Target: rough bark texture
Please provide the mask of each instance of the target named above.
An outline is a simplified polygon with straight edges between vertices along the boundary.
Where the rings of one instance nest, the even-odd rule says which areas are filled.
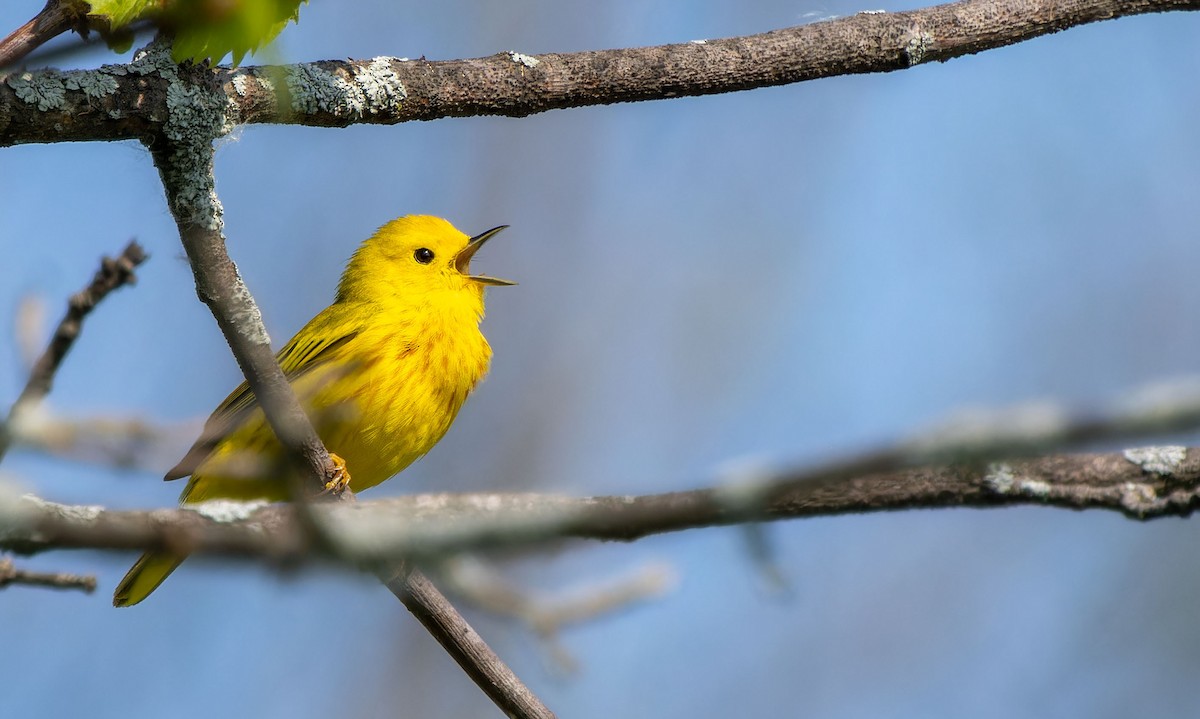
[[[228,101],[228,124],[269,123],[339,126],[361,123],[390,124],[414,120],[481,115],[520,117],[553,109],[721,93],[842,75],[893,71],[1004,46],[1079,25],[1135,14],[1198,9],[1200,0],[964,0],[954,3],[898,13],[865,13],[751,36],[628,49],[531,55],[511,52],[478,59],[439,61],[376,58],[372,60],[318,62],[276,67],[219,68],[211,72]],[[174,110],[172,80],[143,61],[64,73],[50,70],[10,73],[0,85],[0,146],[34,142],[152,138]]]

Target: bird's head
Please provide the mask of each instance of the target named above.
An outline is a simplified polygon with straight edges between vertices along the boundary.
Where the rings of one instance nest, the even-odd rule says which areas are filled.
[[[470,263],[475,254],[484,244],[507,226],[496,227],[473,237],[468,237],[444,219],[430,216],[405,216],[385,224],[372,236],[362,243],[349,262],[339,284],[337,301],[393,301],[400,299],[435,302],[440,297],[452,296],[474,299],[482,314],[482,294],[485,285],[513,285],[513,282],[471,272]]]

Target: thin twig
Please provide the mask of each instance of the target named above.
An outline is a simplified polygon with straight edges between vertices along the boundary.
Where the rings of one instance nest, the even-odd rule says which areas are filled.
[[[71,0],[49,0],[43,9],[33,18],[12,32],[0,42],[0,70],[20,60],[41,45],[62,33],[74,28],[85,34],[87,30],[86,17],[89,5],[85,2],[75,2]]]
[[[117,258],[103,257],[99,268],[89,285],[69,299],[66,313],[56,329],[46,349],[36,361],[24,389],[10,410],[7,419],[0,427],[0,460],[12,444],[14,422],[20,422],[20,416],[42,400],[51,389],[56,372],[80,333],[84,319],[112,291],[122,286],[136,283],[134,269],[148,257],[137,241],[131,241]]]
[[[464,619],[454,607],[422,573],[410,567],[402,567],[380,575],[380,579],[433,636],[468,675],[507,716],[534,719],[553,719],[554,715],[521,681]]]
[[[97,581],[95,577],[90,575],[78,575],[66,573],[49,573],[35,572],[17,568],[10,558],[0,558],[0,589],[15,584],[61,589],[74,589],[81,590],[89,594],[94,592],[97,586]]]

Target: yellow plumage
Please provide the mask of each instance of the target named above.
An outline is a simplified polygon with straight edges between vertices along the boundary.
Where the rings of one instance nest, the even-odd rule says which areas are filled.
[[[351,489],[357,492],[383,482],[429,451],[445,434],[471,390],[487,371],[492,351],[478,328],[484,312],[483,286],[513,283],[468,272],[471,257],[500,227],[470,239],[442,218],[408,215],[384,225],[355,252],[341,278],[334,303],[311,320],[277,354],[278,361],[328,450],[346,463]],[[165,479],[191,477],[180,499],[185,505],[215,499],[280,501],[287,498],[283,451],[245,382],[212,413],[199,440]],[[144,600],[186,557],[160,552],[143,555],[120,583],[114,595],[114,606],[129,606]]]

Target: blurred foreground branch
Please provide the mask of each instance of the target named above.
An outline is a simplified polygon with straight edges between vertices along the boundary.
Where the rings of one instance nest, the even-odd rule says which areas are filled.
[[[52,411],[43,404],[23,414],[14,441],[25,450],[44,453],[58,458],[94,465],[145,471],[160,474],[163,466],[170,466],[202,429],[203,421],[188,421],[166,425],[137,418],[99,415],[80,417],[68,417]]]
[[[535,633],[547,649],[554,668],[561,672],[574,672],[579,664],[559,641],[560,630],[570,625],[588,622],[664,594],[678,582],[673,568],[663,564],[647,564],[630,573],[551,594],[521,586],[507,578],[492,564],[475,555],[463,554],[438,564],[433,572],[440,582],[449,588],[450,593],[493,615],[517,620]]]
[[[1200,448],[1152,447],[1115,453],[1066,455],[979,465],[965,464],[905,469],[822,481],[805,472],[779,476],[764,486],[720,487],[645,496],[568,497],[531,494],[414,495],[373,501],[313,506],[326,530],[338,537],[340,558],[375,566],[400,559],[437,560],[458,552],[540,545],[568,538],[631,540],[663,532],[757,521],[869,512],[958,507],[1045,506],[1073,509],[1107,509],[1138,520],[1190,514],[1200,503]],[[286,564],[317,559],[329,561],[331,555],[312,543],[296,521],[294,508],[285,504],[210,502],[189,508],[136,511],[60,505],[33,497],[0,497],[0,548],[26,554],[65,548],[165,550],[259,559]]]

